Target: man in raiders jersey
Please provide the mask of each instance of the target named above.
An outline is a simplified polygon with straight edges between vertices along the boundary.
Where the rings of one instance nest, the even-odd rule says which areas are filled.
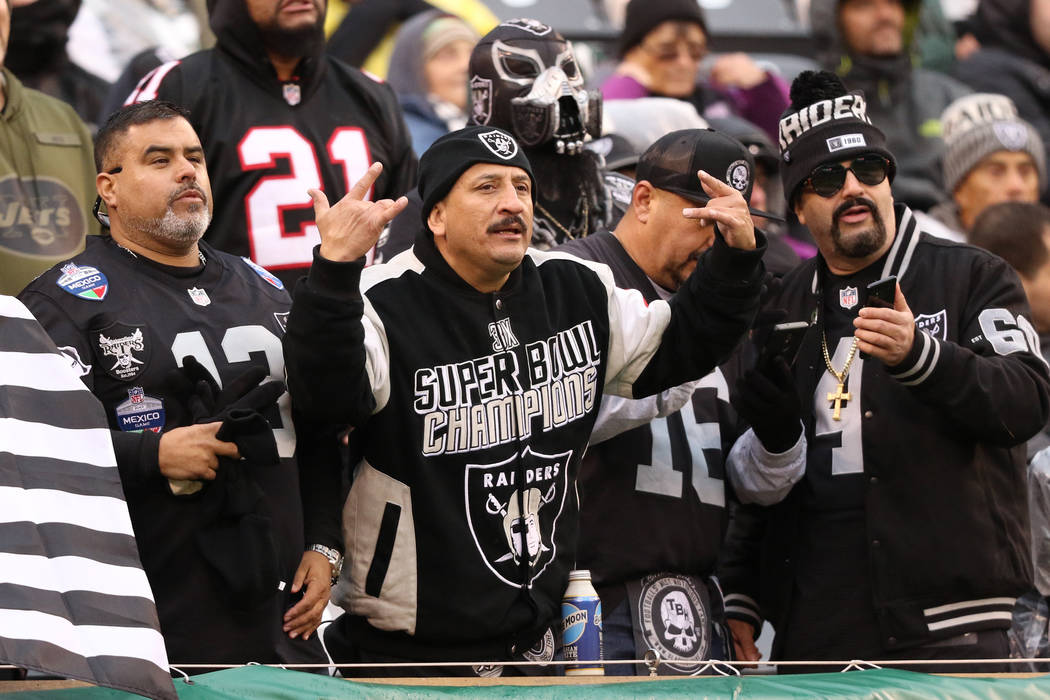
[[[779,123],[783,188],[800,221],[812,231],[820,254],[789,273],[766,307],[786,310],[788,321],[812,321],[793,370],[808,445],[804,475],[783,501],[768,509],[757,555],[758,577],[746,563],[723,570],[725,587],[748,594],[777,631],[772,655],[779,660],[979,659],[1009,657],[1007,636],[1014,599],[1028,589],[1032,574],[1027,541],[1025,442],[1045,425],[1050,409],[1047,369],[1020,282],[1006,263],[982,250],[937,239],[922,231],[909,208],[895,204],[890,187],[897,165],[881,131],[868,120],[863,96],[847,92],[834,74],[804,72],[792,84],[792,104]],[[742,470],[765,471],[771,464],[754,445],[762,440],[749,431],[735,444],[728,460]],[[867,299],[867,285],[891,277],[887,305]],[[744,401],[740,412],[754,423],[771,415],[756,401]],[[921,670],[967,671],[981,665],[929,665]]]
[[[262,267],[198,242],[210,220],[212,200],[202,147],[183,111],[168,102],[152,101],[127,107],[114,114],[99,132],[96,143],[97,189],[109,212],[111,236],[91,237],[84,252],[38,277],[20,295],[103,404],[109,419],[120,473],[141,558],[155,596],[161,628],[171,663],[232,663],[324,660],[313,634],[326,602],[340,543],[337,503],[325,497],[338,489],[305,471],[300,481],[289,399],[280,382],[284,375],[281,341],[291,300],[282,283]]]
[[[161,98],[187,108],[204,145],[218,204],[205,240],[221,250],[252,259],[287,282],[299,277],[311,263],[312,248],[320,242],[307,189],[321,188],[334,200],[342,197],[375,160],[386,166],[368,197],[395,198],[410,190],[416,178],[416,160],[396,97],[390,88],[324,52],[325,0],[290,3],[273,0],[209,0],[210,24],[217,37],[217,46],[162,65],[144,77],[127,102]]]
[[[734,658],[724,619],[722,593],[712,576],[728,519],[724,456],[738,435],[737,415],[729,404],[729,386],[738,375],[736,358],[699,380],[650,398],[635,400],[606,395],[581,466],[578,488],[581,506],[577,566],[590,570],[603,605],[603,648],[605,660],[639,659],[652,648],[668,663],[660,667],[660,673],[686,675],[698,672],[700,660]],[[665,134],[640,157],[631,205],[613,232],[604,231],[564,244],[558,250],[609,265],[619,287],[638,289],[648,302],[669,299],[695,267],[700,255],[715,242],[715,221],[697,221],[682,213],[710,201],[695,173],[700,168],[729,184],[748,201],[754,183],[755,163],[746,146],[728,135],[705,129],[686,129]],[[805,453],[805,439],[796,434],[783,459],[801,461]],[[644,666],[606,665],[606,675],[648,674]],[[739,487],[744,494],[759,486],[746,482]]]

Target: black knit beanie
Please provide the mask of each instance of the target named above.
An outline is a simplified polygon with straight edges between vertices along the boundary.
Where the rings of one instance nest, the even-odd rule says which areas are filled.
[[[694,22],[700,26],[706,37],[708,33],[703,13],[697,0],[630,0],[626,7],[624,26],[620,41],[619,54],[621,58],[632,48],[641,43],[646,35],[661,23],[674,20]]]
[[[478,163],[489,163],[523,168],[532,182],[533,201],[536,193],[535,180],[531,166],[524,152],[511,134],[499,128],[487,126],[469,126],[462,129],[442,135],[424,152],[419,162],[418,190],[422,201],[421,215],[423,224],[426,228],[429,214],[434,205],[445,197],[466,170]]]

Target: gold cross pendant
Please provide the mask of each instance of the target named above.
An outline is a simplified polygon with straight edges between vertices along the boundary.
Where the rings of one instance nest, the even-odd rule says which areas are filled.
[[[837,421],[841,420],[841,405],[851,399],[851,394],[848,392],[844,392],[844,383],[839,381],[836,392],[829,392],[827,395],[827,400],[834,403],[834,410],[832,418]]]

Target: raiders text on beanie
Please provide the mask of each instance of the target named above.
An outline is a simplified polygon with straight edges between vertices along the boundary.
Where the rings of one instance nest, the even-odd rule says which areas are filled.
[[[890,161],[889,177],[892,182],[896,169],[895,157],[886,149],[884,134],[872,124],[866,113],[866,102],[861,94],[848,92],[838,76],[826,71],[803,71],[793,82],[791,88],[791,103],[779,122],[779,139],[783,190],[789,203],[794,203],[797,189],[819,165],[850,159],[864,153],[877,153]]]
[[[708,34],[704,16],[697,0],[630,0],[626,6],[624,25],[620,40],[619,54],[622,58],[630,49],[640,44],[648,33],[665,21],[686,21],[698,24],[706,36]]]
[[[438,138],[422,156],[419,163],[418,190],[423,203],[421,213],[423,223],[426,228],[429,214],[434,205],[445,197],[463,173],[475,164],[490,163],[521,168],[527,173],[532,183],[533,200],[536,192],[535,180],[529,161],[513,136],[501,129],[487,126],[470,126],[445,134]]]
[[[1045,188],[1047,181],[1045,150],[1041,138],[1032,125],[1020,118],[1012,100],[1005,95],[986,93],[975,93],[957,99],[944,110],[941,117],[942,135],[945,145],[943,168],[946,189],[952,193],[966,177],[984,158],[997,151],[1025,152],[1031,156],[1039,173],[1040,191]]]

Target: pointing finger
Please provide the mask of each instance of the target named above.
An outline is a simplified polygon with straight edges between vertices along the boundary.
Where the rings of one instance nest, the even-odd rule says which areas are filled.
[[[382,163],[376,162],[370,165],[366,172],[349,190],[346,197],[360,201],[365,199],[368,192],[381,173],[383,168]]]
[[[734,188],[716,178],[703,170],[699,170],[697,174],[703,190],[713,197],[718,197],[732,194],[738,192]]]

